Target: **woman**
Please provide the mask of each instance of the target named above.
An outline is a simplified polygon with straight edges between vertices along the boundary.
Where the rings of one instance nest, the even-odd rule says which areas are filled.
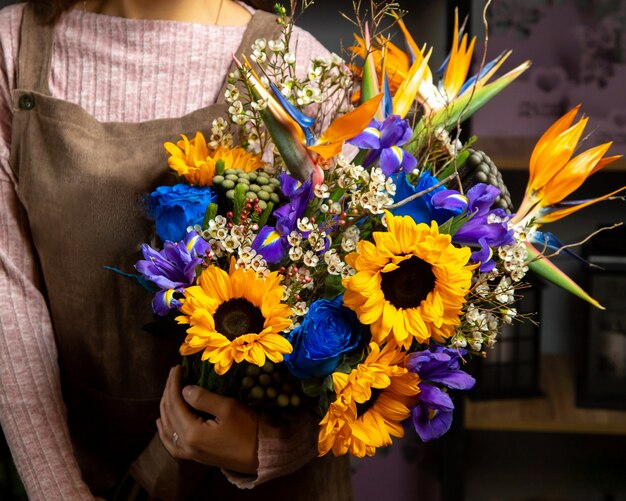
[[[142,197],[168,176],[161,144],[182,134],[210,128],[211,120],[224,114],[223,89],[232,53],[246,52],[257,37],[277,38],[279,29],[270,14],[230,0],[110,0],[78,2],[52,1],[7,7],[0,14],[0,230],[0,286],[6,298],[0,306],[0,420],[30,499],[84,499],[112,496],[127,472],[144,487],[163,499],[179,499],[187,495],[218,499],[280,497],[316,499],[342,499],[350,494],[345,468],[315,462],[280,480],[266,481],[296,470],[314,456],[315,428],[309,423],[273,423],[237,403],[192,387],[180,393],[180,369],[167,373],[177,362],[177,340],[151,337],[140,329],[150,321],[149,298],[134,285],[101,268],[108,263],[129,270],[137,258],[138,243],[151,239],[151,225],[139,210]],[[323,48],[307,33],[297,30],[297,60],[301,62],[323,53]],[[214,414],[218,419],[207,424],[192,413],[191,407]],[[200,464],[223,468],[224,475],[214,468],[198,468]]]

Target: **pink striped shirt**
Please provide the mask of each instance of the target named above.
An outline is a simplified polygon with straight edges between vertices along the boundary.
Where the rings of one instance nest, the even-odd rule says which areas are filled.
[[[28,234],[28,224],[16,192],[16,181],[9,166],[12,114],[10,92],[14,88],[20,26],[23,4],[9,6],[0,12],[0,289],[2,293],[0,304],[0,421],[30,500],[60,500],[89,499],[91,495],[82,480],[72,452],[60,388],[56,349],[49,313],[37,286],[36,262]],[[221,26],[165,21],[125,19],[73,10],[64,15],[56,27],[49,84],[53,97],[78,104],[100,121],[138,122],[183,115],[214,102],[230,64],[232,51],[238,47],[246,26]],[[303,455],[301,436],[295,443],[280,445],[285,439],[260,434],[259,447],[259,479],[280,475],[281,465]],[[298,61],[309,61],[312,57],[328,53],[308,32],[296,29],[293,37]],[[248,486],[245,479],[231,478],[242,486]]]

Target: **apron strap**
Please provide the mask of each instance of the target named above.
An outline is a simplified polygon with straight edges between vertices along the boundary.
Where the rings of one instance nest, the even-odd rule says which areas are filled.
[[[234,55],[240,58],[242,54],[246,54],[250,53],[252,44],[259,38],[274,39],[279,38],[282,31],[282,26],[277,23],[277,18],[274,14],[258,9],[260,10],[256,10],[245,31],[241,42],[237,50]],[[237,71],[237,64],[233,61],[230,66],[224,82],[219,92],[217,99],[217,103],[225,103],[225,99],[224,94],[228,84],[229,75],[233,72]],[[258,67],[255,62],[251,62],[254,69],[258,71]]]
[[[48,83],[50,71],[54,31],[54,24],[43,24],[41,18],[35,13],[33,5],[29,3],[25,6],[21,25],[17,73],[17,88],[34,91],[46,95],[50,95]]]

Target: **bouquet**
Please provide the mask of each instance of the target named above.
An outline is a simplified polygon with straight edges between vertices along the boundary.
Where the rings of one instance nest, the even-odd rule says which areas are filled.
[[[599,304],[550,262],[548,255],[564,247],[555,236],[539,228],[600,200],[612,198],[625,187],[593,200],[564,201],[588,177],[618,158],[607,154],[609,143],[574,154],[588,119],[577,120],[578,106],[554,123],[539,140],[530,159],[530,176],[524,199],[516,212],[496,167],[487,156],[459,139],[460,124],[528,68],[527,62],[496,78],[510,53],[482,65],[477,74],[468,78],[474,45],[456,19],[450,52],[437,79],[430,66],[431,50],[419,47],[390,3],[367,22],[356,22],[362,31],[351,48],[349,62],[334,54],[312,60],[305,78],[297,78],[290,43],[292,23],[282,8],[276,10],[284,32],[279,40],[257,40],[230,79],[227,91],[228,115],[213,122],[207,138],[201,133],[165,145],[177,184],[157,187],[148,202],[163,248],[142,247],[143,259],[136,264],[137,278],[154,292],[153,311],[163,319],[173,319],[186,333],[180,349],[189,381],[264,409],[316,412],[319,417],[319,454],[368,456],[403,435],[405,422],[412,424],[424,442],[441,436],[450,428],[454,408],[453,391],[470,389],[476,381],[462,367],[469,357],[482,356],[496,343],[500,325],[522,320],[514,305],[529,269],[600,308]],[[380,21],[387,18],[403,32],[406,51],[391,42]]]

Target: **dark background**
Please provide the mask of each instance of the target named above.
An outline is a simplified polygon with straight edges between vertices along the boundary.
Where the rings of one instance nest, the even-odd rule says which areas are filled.
[[[421,445],[412,433],[389,451],[381,451],[376,458],[353,461],[355,496],[356,501],[392,500],[397,501],[421,500],[516,501],[609,501],[626,500],[626,436],[603,434],[600,423],[594,433],[557,433],[463,430],[462,399],[456,398],[459,414],[455,421],[455,430],[446,438],[428,446]],[[539,350],[540,355],[562,356],[584,362],[585,339],[589,337],[587,318],[589,311],[585,303],[551,286],[545,286],[540,297],[541,316]],[[454,3],[443,0],[407,0],[399,3],[411,12],[406,21],[417,42],[435,46],[434,65],[442,60],[448,48],[448,32]],[[348,46],[352,37],[352,27],[336,11],[352,12],[352,2],[347,0],[316,0],[315,5],[300,18],[299,25],[310,31],[331,50],[340,52],[340,39]],[[599,226],[626,220],[626,202],[613,202],[592,207],[572,218],[552,225],[551,230],[566,243],[579,241]],[[0,500],[23,499],[23,493],[15,475],[8,449],[0,443]],[[622,168],[594,176],[587,184],[580,197],[597,196],[625,184],[626,174]],[[521,200],[527,177],[526,171],[518,168],[528,160],[517,158],[509,164],[499,164],[516,206]],[[576,262],[558,258],[558,265],[580,283],[586,283],[590,277],[589,272]],[[495,0],[494,4],[510,8],[512,18],[527,4],[520,0]],[[473,10],[469,1],[456,2],[462,13]],[[473,8],[474,17],[481,12],[484,2],[475,2]],[[546,0],[537,4],[557,4],[575,0]],[[572,55],[577,51],[572,27]],[[528,134],[540,137],[541,129]],[[14,2],[0,1],[0,7]],[[558,26],[566,35],[568,27]],[[533,58],[533,54],[523,54],[524,58]],[[618,254],[625,249],[615,249]],[[504,114],[499,120],[506,121]]]

